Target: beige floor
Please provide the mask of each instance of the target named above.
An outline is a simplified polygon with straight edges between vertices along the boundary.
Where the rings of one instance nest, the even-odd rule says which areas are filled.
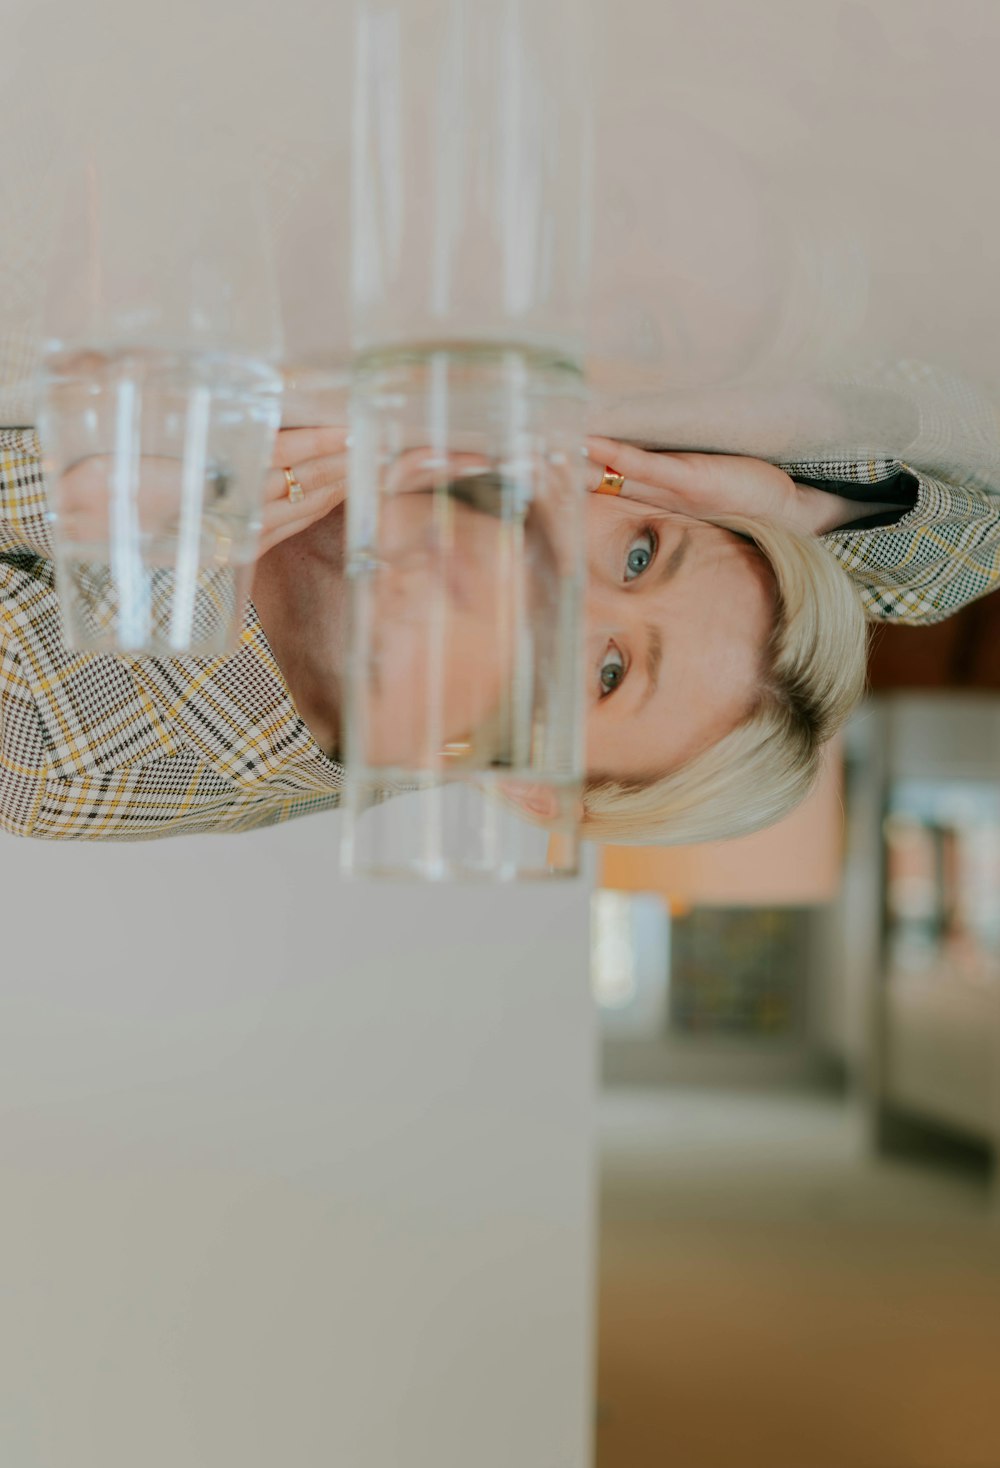
[[[1000,1228],[981,1167],[876,1163],[867,1155],[858,1118],[840,1102],[825,1098],[612,1092],[604,1104],[599,1373],[598,1468],[1000,1468]]]

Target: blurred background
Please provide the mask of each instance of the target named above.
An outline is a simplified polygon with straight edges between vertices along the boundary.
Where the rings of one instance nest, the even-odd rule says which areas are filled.
[[[985,1468],[1000,1461],[996,1384],[1000,1374],[1000,1201],[996,1189],[996,1150],[1000,1140],[1000,699],[996,663],[1000,600],[993,595],[940,628],[879,630],[872,639],[871,696],[831,758],[820,790],[790,819],[760,836],[686,851],[605,850],[593,903],[592,970],[602,1041],[598,1464],[605,1468],[644,1468],[670,1461],[701,1468],[740,1464],[821,1468]]]

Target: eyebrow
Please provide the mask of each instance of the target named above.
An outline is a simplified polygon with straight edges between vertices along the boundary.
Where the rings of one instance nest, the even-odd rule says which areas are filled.
[[[635,711],[641,711],[657,691],[663,652],[663,642],[660,630],[653,624],[647,624],[646,673],[648,685]],[[663,563],[656,578],[658,585],[662,585],[677,573],[687,552],[690,541],[690,531],[685,529],[678,543]]]
[[[652,624],[647,624],[646,674],[647,678],[647,686],[642,698],[637,707],[636,712],[640,711],[652,697],[657,690],[663,650],[662,636],[658,628]]]
[[[690,530],[686,528],[683,532],[677,544],[662,564],[658,570],[656,578],[657,585],[661,585],[676,575],[687,553],[690,544],[691,534]]]

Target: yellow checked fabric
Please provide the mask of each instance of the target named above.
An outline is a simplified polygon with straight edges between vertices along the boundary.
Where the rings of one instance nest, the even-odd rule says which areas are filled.
[[[859,587],[869,619],[919,625],[936,623],[1000,585],[1000,498],[981,489],[955,485],[897,459],[840,459],[781,464],[794,477],[872,486],[872,500],[879,500],[877,485],[904,469],[918,481],[916,504],[889,526],[830,532],[821,539]],[[859,519],[864,513],[863,503],[858,503]]]
[[[338,804],[343,769],[324,755],[297,714],[256,615],[248,608],[238,652],[226,658],[157,660],[71,653],[61,642],[40,458],[36,436],[30,431],[0,429],[0,827],[10,832],[46,838],[140,839],[184,832],[244,830]]]
[[[975,488],[955,486],[897,461],[893,467],[907,469],[919,482],[916,506],[891,525],[865,530],[832,532],[823,537],[823,542],[861,589],[867,615],[872,619],[925,626],[939,621],[1000,586],[1000,497]]]
[[[228,658],[159,660],[71,654],[61,643],[39,447],[32,430],[0,430],[0,829],[45,838],[141,839],[179,833],[243,830],[337,805],[343,769],[326,757],[298,715],[254,610],[248,606],[239,650]],[[892,460],[842,460],[784,466],[805,476],[874,485],[904,466],[919,480],[917,503],[891,527],[829,534],[823,541],[861,588],[870,617],[918,623],[937,621],[1000,584],[1000,500],[975,489],[958,488]]]

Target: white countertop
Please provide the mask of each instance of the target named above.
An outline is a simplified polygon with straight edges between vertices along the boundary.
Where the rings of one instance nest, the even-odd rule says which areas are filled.
[[[694,7],[651,0],[601,0],[596,108],[597,210],[591,334],[594,425],[605,431],[670,446],[736,449],[789,459],[839,448],[894,451],[917,462],[989,478],[997,469],[995,402],[1000,403],[1000,193],[994,185],[1000,9],[988,0],[964,0],[948,9],[902,0],[876,4],[771,0],[756,8],[725,0]],[[346,358],[351,32],[347,2],[224,0],[207,25],[192,4],[172,7],[155,26],[115,0],[100,9],[12,0],[17,45],[0,56],[0,170],[3,197],[0,266],[0,422],[25,422],[32,415],[30,382],[58,162],[102,88],[134,121],[137,152],[153,168],[164,137],[143,134],[147,100],[185,73],[206,109],[205,148],[213,147],[214,123],[234,129],[259,161],[275,243],[289,365],[328,369]],[[337,416],[337,393],[330,391],[307,408]]]

